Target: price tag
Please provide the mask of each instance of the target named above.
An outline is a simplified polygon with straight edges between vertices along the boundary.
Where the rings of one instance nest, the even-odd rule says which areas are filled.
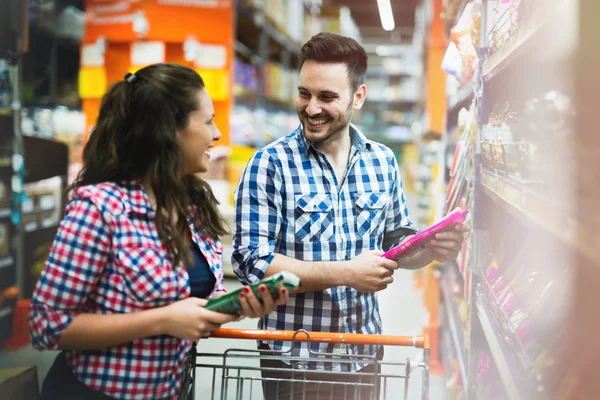
[[[132,66],[146,66],[152,64],[165,62],[166,47],[164,42],[158,41],[139,41],[131,44],[131,52],[130,57]]]
[[[225,46],[221,45],[204,44],[200,43],[198,50],[197,48],[198,53],[197,57],[195,61],[195,67],[203,69],[223,69],[226,67],[227,57],[227,49]]]

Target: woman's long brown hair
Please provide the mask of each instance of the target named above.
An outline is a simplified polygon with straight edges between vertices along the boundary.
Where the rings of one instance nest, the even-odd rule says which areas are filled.
[[[187,220],[190,205],[196,205],[198,218],[203,232],[213,239],[227,232],[226,225],[218,209],[218,203],[209,185],[196,176],[181,176],[183,157],[176,131],[187,126],[190,113],[198,109],[197,93],[205,87],[202,78],[192,69],[177,64],[155,64],[139,70],[130,80],[117,82],[103,97],[98,119],[83,152],[83,169],[69,189],[73,190],[82,186],[104,182],[124,182],[136,179],[147,178],[156,199],[156,226],[160,237],[173,259],[173,265],[178,265],[184,259],[189,260],[191,255],[186,245],[185,236],[188,229]]]

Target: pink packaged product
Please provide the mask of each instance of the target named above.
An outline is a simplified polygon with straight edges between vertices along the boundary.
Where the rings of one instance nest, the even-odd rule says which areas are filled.
[[[463,223],[467,219],[468,211],[461,208],[457,208],[441,220],[427,229],[413,236],[400,245],[392,248],[383,254],[382,257],[397,261],[399,261],[420,251],[426,247],[430,240],[432,240],[436,234],[452,228],[456,225]]]

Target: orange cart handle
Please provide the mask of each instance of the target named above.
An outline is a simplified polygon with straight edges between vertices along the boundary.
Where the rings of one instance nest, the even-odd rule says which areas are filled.
[[[322,332],[314,332],[278,330],[243,329],[229,328],[219,328],[212,332],[211,337],[216,338],[243,339],[253,340],[278,341],[287,341],[308,342],[308,334],[310,338],[310,342],[325,343],[333,343],[377,345],[398,346],[408,346],[420,348],[429,349],[429,340],[427,335],[411,336],[401,336],[366,334],[353,334]]]

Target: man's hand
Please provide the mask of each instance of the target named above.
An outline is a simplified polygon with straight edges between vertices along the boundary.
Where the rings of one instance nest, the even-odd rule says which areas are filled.
[[[434,239],[430,241],[428,249],[433,261],[444,262],[454,260],[458,257],[458,254],[462,248],[465,236],[470,230],[469,224],[464,223],[453,226],[453,229],[436,234]]]
[[[346,262],[347,285],[352,287],[358,291],[363,292],[376,292],[384,289],[393,282],[393,272],[399,267],[395,261],[380,257],[384,253],[380,251],[367,251],[349,261]]]

